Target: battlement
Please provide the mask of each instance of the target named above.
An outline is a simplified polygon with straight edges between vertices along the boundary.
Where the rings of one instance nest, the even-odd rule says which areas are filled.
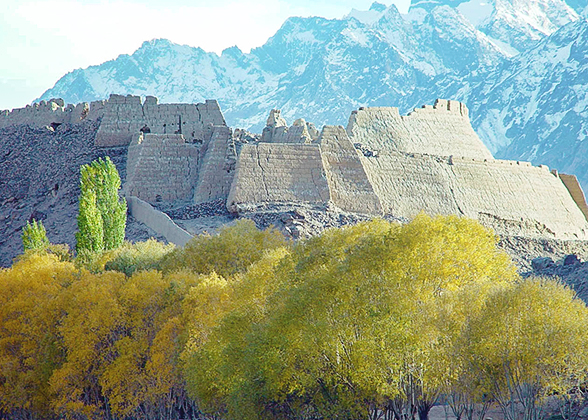
[[[407,153],[414,152],[441,156],[462,155],[468,157],[482,159],[493,159],[493,156],[474,131],[469,121],[469,113],[466,106],[460,102],[438,99],[434,105],[425,105],[404,116],[399,115],[398,108],[390,107],[361,108],[351,114],[347,128],[347,133],[354,143],[359,143],[366,148],[379,152],[388,150]]]
[[[530,162],[495,160],[470,126],[468,108],[460,102],[439,99],[432,105],[426,105],[403,116],[395,107],[361,108],[350,115],[348,126],[325,126],[320,133],[314,125],[300,118],[289,127],[278,109],[271,111],[260,141],[255,137],[236,140],[231,130],[226,124],[218,103],[212,100],[197,104],[161,104],[154,96],[111,95],[108,100],[66,106],[62,100],[54,99],[11,111],[0,111],[0,128],[10,124],[56,125],[91,120],[101,121],[94,141],[97,146],[128,146],[127,175],[123,189],[126,195],[150,201],[177,201],[199,203],[225,199],[228,210],[239,213],[274,204],[332,205],[342,210],[356,213],[412,218],[422,211],[432,214],[456,214],[473,218],[503,234],[564,239],[588,239],[588,206],[576,178],[552,171],[545,165],[533,166]]]
[[[209,140],[215,126],[227,126],[217,100],[207,100],[203,103],[195,104],[159,104],[157,97],[147,96],[143,103],[140,96],[111,94],[108,100],[94,101],[90,103],[70,104],[66,105],[62,99],[52,99],[12,110],[0,111],[0,128],[12,125],[28,124],[36,127],[55,126],[65,123],[75,124],[85,120],[101,121],[94,143],[99,147],[128,146],[137,133],[169,134],[182,134],[188,142],[202,143]]]
[[[406,116],[410,116],[413,114],[434,113],[436,114],[444,112],[450,112],[454,114],[458,114],[465,118],[469,118],[469,111],[466,105],[458,101],[441,99],[437,99],[433,105],[424,105],[420,108],[416,108]]]
[[[217,101],[209,100],[202,104],[159,104],[158,99],[148,95],[142,104],[140,96],[124,95],[112,95],[104,104],[104,113],[101,124],[95,139],[95,144],[100,147],[109,146],[124,146],[129,144],[135,134],[140,132],[156,134],[182,134],[188,142],[196,142],[201,143],[210,140],[214,126],[227,126]]]
[[[30,125],[35,127],[54,126],[65,123],[78,123],[85,119],[97,119],[89,115],[90,108],[87,103],[81,103],[76,105],[68,104],[67,107],[62,99],[52,99],[48,101],[43,101],[21,108],[16,108],[11,111],[7,110],[0,111],[0,129],[12,125]]]

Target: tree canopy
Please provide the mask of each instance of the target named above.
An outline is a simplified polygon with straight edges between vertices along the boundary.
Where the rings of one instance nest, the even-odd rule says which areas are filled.
[[[547,398],[562,401],[564,420],[575,420],[584,400],[578,399],[586,385],[588,361],[588,310],[569,288],[549,279],[520,279],[507,255],[498,249],[496,235],[475,222],[464,218],[419,216],[405,225],[376,220],[340,229],[330,229],[315,237],[294,243],[286,241],[274,230],[260,231],[248,220],[220,230],[219,236],[197,236],[183,250],[156,243],[128,244],[102,255],[99,269],[91,272],[48,252],[25,253],[11,268],[0,271],[0,417],[19,419],[47,418],[98,419],[197,419],[305,419],[402,420],[425,419],[434,403],[447,402],[460,419],[478,420],[490,403],[499,406],[508,420],[534,420],[540,418]]]
[[[124,198],[119,198],[118,191],[121,185],[119,174],[109,157],[98,159],[87,165],[82,165],[80,169],[80,182],[81,192],[79,201],[78,230],[76,237],[77,243],[76,248],[78,252],[98,252],[117,248],[123,243],[125,235],[127,206]]]

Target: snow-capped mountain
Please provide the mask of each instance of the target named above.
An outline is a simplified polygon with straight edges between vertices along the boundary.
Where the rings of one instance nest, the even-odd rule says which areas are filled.
[[[430,11],[441,5],[447,5],[455,8],[478,29],[504,48],[513,54],[526,50],[540,40],[565,25],[578,19],[578,13],[563,0],[413,0],[410,10],[420,9]]]
[[[404,112],[440,97],[462,100],[469,106],[473,126],[492,152],[503,158],[529,160],[577,174],[588,187],[588,162],[578,157],[588,135],[586,119],[588,112],[588,22],[576,12],[584,8],[583,0],[504,0],[414,0],[410,12],[403,16],[395,7],[374,3],[368,11],[353,10],[343,19],[291,18],[262,46],[246,54],[234,47],[217,54],[163,40],[147,41],[132,55],[122,55],[111,61],[67,74],[39,98],[63,97],[69,103],[107,98],[110,93],[156,95],[163,102],[200,102],[207,98],[218,98],[229,125],[261,131],[270,109],[279,107],[288,121],[301,117],[318,124],[345,124],[350,111],[361,106],[397,106]]]
[[[270,108],[281,108],[285,116],[291,119],[303,116],[320,124],[331,123],[344,124],[349,112],[359,106],[400,104],[405,111],[417,103],[404,103],[403,98],[428,85],[432,78],[447,74],[461,77],[501,63],[508,55],[499,46],[478,30],[455,9],[447,6],[437,7],[429,13],[419,9],[406,16],[401,15],[395,6],[386,7],[376,3],[368,13],[353,12],[343,19],[303,18],[290,18],[264,45],[245,54],[235,47],[225,50],[220,56],[192,47],[177,45],[165,40],[146,41],[133,55],[122,55],[111,61],[67,74],[39,99],[62,97],[69,103],[106,98],[112,92],[124,94],[155,95],[165,102],[197,102],[207,98],[218,98],[228,121],[233,125],[261,129]]]

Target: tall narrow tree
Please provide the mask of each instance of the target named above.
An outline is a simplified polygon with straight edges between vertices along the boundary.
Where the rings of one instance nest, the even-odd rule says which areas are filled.
[[[76,235],[78,252],[82,250],[86,250],[94,252],[117,248],[123,243],[125,233],[127,205],[125,199],[119,198],[118,191],[121,185],[119,174],[109,157],[93,161],[90,165],[82,165],[80,172],[80,182],[81,190],[78,220],[78,231]]]

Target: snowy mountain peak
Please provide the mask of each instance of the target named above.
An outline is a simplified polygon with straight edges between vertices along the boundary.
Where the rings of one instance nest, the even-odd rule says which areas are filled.
[[[410,12],[403,16],[394,5],[387,7],[376,3],[367,11],[352,10],[344,19],[290,17],[265,44],[245,54],[237,47],[228,48],[219,55],[162,39],[148,40],[135,52],[89,68],[76,70],[64,76],[39,99],[62,97],[68,104],[106,98],[111,93],[158,96],[162,102],[201,102],[207,98],[218,98],[228,125],[262,131],[269,109],[281,109],[284,117],[291,120],[303,117],[319,126],[326,124],[345,124],[351,110],[364,106],[398,106],[403,113],[441,97],[467,102],[474,127],[487,146],[500,157],[534,160],[565,171],[571,153],[588,157],[588,146],[577,146],[582,140],[588,145],[588,52],[588,22],[561,0],[414,0]],[[585,177],[577,170],[573,170],[588,186],[588,159],[577,158],[575,168],[584,168]],[[562,153],[568,157],[555,158]]]
[[[387,8],[386,6],[378,2],[374,2],[371,6],[369,10],[365,11],[358,10],[353,8],[350,13],[345,16],[344,19],[349,19],[353,18],[366,25],[371,25],[378,21],[385,12]]]
[[[410,6],[409,11],[413,9],[419,8],[428,11],[430,11],[436,7],[444,5],[452,7],[458,7],[459,5],[468,0],[412,0]]]
[[[563,0],[412,0],[410,10],[413,20],[423,16],[422,11],[430,12],[441,6],[447,6],[455,8],[472,24],[491,39],[507,54],[514,55],[533,46],[537,42],[563,26],[578,19],[578,14]]]
[[[387,8],[388,7],[384,4],[383,4],[376,1],[372,3],[369,10],[372,10],[378,12],[384,12]]]

